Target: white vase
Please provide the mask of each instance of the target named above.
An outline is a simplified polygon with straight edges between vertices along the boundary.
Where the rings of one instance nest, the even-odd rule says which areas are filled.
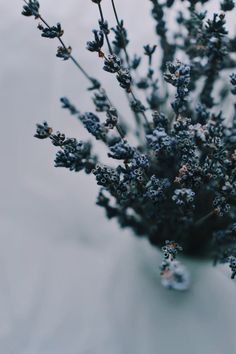
[[[162,258],[160,252],[154,248],[145,240],[132,240],[133,255],[128,251],[122,253],[122,258],[117,264],[117,273],[113,274],[115,278],[112,299],[112,316],[116,331],[117,349],[111,353],[159,354],[230,354],[236,351],[236,338],[235,334],[236,322],[235,310],[236,290],[235,282],[230,279],[230,272],[227,267],[213,267],[212,262],[196,260],[182,257],[182,261],[187,267],[191,275],[191,285],[188,291],[182,292],[164,289],[161,284],[159,274],[159,266]]]

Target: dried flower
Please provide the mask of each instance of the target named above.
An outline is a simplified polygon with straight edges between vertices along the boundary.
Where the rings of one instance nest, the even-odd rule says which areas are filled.
[[[38,1],[36,0],[27,0],[29,1],[25,3],[27,4],[23,6],[22,16],[23,15],[29,17],[29,16],[33,16],[37,19],[39,16],[39,9],[40,5]]]
[[[50,28],[46,27],[44,28],[41,24],[37,27],[42,31],[42,37],[54,39],[53,38],[59,37],[58,38],[62,36],[64,32],[61,27],[60,23],[59,22],[56,26],[48,27]]]
[[[162,248],[164,258],[160,267],[161,273],[161,277],[163,286],[169,289],[179,290],[181,291],[189,289],[189,275],[184,265],[179,262],[175,260],[178,251],[182,251],[182,247],[177,243],[173,241],[166,240],[165,244]]]
[[[94,38],[94,40],[92,41],[88,41],[87,44],[87,49],[92,52],[98,52],[99,56],[101,57],[105,56],[104,55],[101,49],[102,49],[104,42],[104,36],[102,31],[93,30]]]
[[[152,46],[152,48],[149,44],[147,45],[146,45],[142,48],[144,48],[144,55],[147,55],[148,56],[149,64],[150,65],[151,65],[152,59],[152,57],[155,51],[157,46],[155,45]]]
[[[178,25],[174,33],[165,20],[169,10],[177,0],[151,0],[157,40],[161,61],[158,70],[152,59],[157,46],[144,45],[144,53],[149,59],[145,70],[141,75],[138,71],[142,58],[137,55],[131,56],[129,52],[127,31],[122,20],[119,19],[114,0],[111,1],[116,23],[111,32],[101,7],[101,0],[91,0],[98,5],[99,15],[99,30],[93,30],[94,39],[87,42],[87,50],[98,53],[103,59],[103,70],[114,75],[128,99],[131,119],[126,112],[128,129],[122,129],[124,120],[118,107],[114,105],[99,80],[91,76],[71,54],[71,47],[67,47],[62,40],[63,31],[60,25],[50,26],[39,14],[39,1],[28,1],[23,8],[23,15],[38,17],[44,25],[39,25],[43,37],[55,38],[61,43],[56,55],[65,60],[70,59],[91,85],[89,90],[93,90],[92,98],[97,114],[90,112],[80,112],[67,97],[61,98],[62,108],[66,109],[81,122],[84,127],[95,139],[104,143],[113,167],[104,166],[92,152],[91,143],[65,137],[63,133],[58,132],[54,133],[47,123],[37,124],[35,137],[48,140],[60,150],[56,153],[55,166],[93,174],[100,189],[96,204],[103,207],[109,219],[116,218],[122,228],[130,226],[136,235],[146,237],[153,246],[161,248],[164,254],[161,270],[162,285],[171,289],[186,290],[189,285],[189,276],[185,268],[176,258],[178,250],[190,255],[214,256],[215,263],[228,263],[232,273],[232,280],[236,275],[236,105],[234,100],[236,93],[235,55],[236,49],[236,40],[227,32],[225,13],[217,13],[209,18],[204,8],[205,0],[189,0],[186,11],[176,13],[176,21]],[[234,1],[218,0],[222,10],[231,11],[234,7]],[[228,79],[229,85],[225,85],[225,74],[232,73]],[[110,38],[113,34],[113,45],[110,45]],[[175,241],[168,241],[171,234]],[[140,100],[139,89],[144,98]],[[200,13],[197,4],[203,9]],[[135,120],[130,124],[133,115]]]
[[[66,47],[59,46],[57,50],[57,52],[56,56],[63,59],[63,60],[67,60],[69,59],[71,55],[72,49],[70,46],[66,48]]]
[[[131,92],[130,91],[132,80],[132,78],[128,69],[120,69],[117,74],[117,79],[121,87],[127,91],[127,92]]]
[[[109,128],[109,129],[113,129],[113,128],[117,127],[118,121],[118,114],[117,110],[113,107],[109,107],[106,111],[107,118],[105,122],[105,126]]]
[[[52,133],[53,129],[49,127],[47,122],[46,121],[41,124],[37,124],[36,127],[36,134],[33,136],[39,139],[45,139],[49,137]]]
[[[223,0],[223,2],[221,4],[221,10],[224,11],[230,11],[235,7],[235,3],[234,0]]]
[[[124,22],[125,21],[121,20],[118,25],[114,28],[112,28],[113,31],[115,35],[115,38],[113,42],[115,49],[116,54],[119,54],[121,50],[126,48],[129,42],[126,29],[124,27]]]
[[[79,113],[76,107],[70,102],[68,98],[64,97],[63,96],[60,100],[62,104],[62,108],[67,109],[68,109],[71,114],[74,115]]]
[[[230,81],[233,87],[231,91],[235,96],[236,94],[236,74],[234,73],[230,75]]]
[[[120,58],[113,54],[114,55],[108,55],[108,56],[104,61],[104,65],[103,69],[108,72],[113,73],[117,73],[121,68],[121,62]]]

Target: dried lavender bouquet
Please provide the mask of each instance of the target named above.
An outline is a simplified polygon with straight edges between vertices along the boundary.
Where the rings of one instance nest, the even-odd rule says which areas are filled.
[[[39,22],[38,27],[42,37],[59,40],[56,56],[65,60],[71,60],[89,82],[94,109],[99,115],[92,112],[80,112],[67,97],[61,98],[62,107],[77,118],[93,137],[106,145],[108,157],[117,160],[116,167],[110,167],[102,164],[94,153],[90,142],[65,137],[61,132],[54,132],[47,122],[37,125],[36,138],[43,139],[49,138],[52,144],[59,149],[55,158],[55,166],[67,168],[72,171],[93,174],[100,188],[97,204],[105,209],[108,219],[116,218],[122,227],[130,227],[138,237],[147,237],[153,246],[162,247],[164,257],[161,267],[163,284],[170,288],[185,289],[189,278],[184,268],[175,258],[179,249],[188,255],[213,257],[214,262],[228,263],[232,271],[232,279],[236,276],[236,102],[236,76],[234,72],[236,60],[236,36],[229,36],[227,29],[227,12],[236,11],[234,0],[213,1],[217,13],[210,17],[205,9],[209,0],[150,0],[157,38],[156,43],[143,45],[144,56],[130,55],[128,34],[123,21],[118,15],[115,1],[91,0],[91,6],[97,6],[99,19],[97,29],[92,30],[92,39],[87,42],[87,49],[96,54],[107,75],[112,75],[127,97],[130,108],[130,117],[124,119],[98,79],[90,76],[62,39],[64,32],[60,23],[50,26],[41,14],[39,1],[29,0],[24,3],[22,15],[34,17]],[[111,6],[114,12],[114,24],[111,28],[102,12],[105,6]],[[177,29],[171,30],[166,19],[170,11],[175,11]],[[140,76],[139,69],[144,65],[146,76]],[[178,11],[174,8],[179,2],[184,10]],[[135,130],[128,124],[132,118],[135,123]]]

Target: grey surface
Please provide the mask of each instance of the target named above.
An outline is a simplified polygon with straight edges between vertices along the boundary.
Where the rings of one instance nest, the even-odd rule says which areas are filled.
[[[93,178],[53,168],[54,149],[46,142],[37,141],[32,136],[37,122],[47,119],[52,126],[63,131],[69,136],[85,138],[86,134],[77,121],[61,110],[58,98],[65,95],[71,97],[83,111],[91,107],[89,95],[83,90],[88,84],[70,63],[65,63],[55,58],[56,42],[41,38],[33,20],[20,16],[22,1],[0,1],[2,18],[0,22],[1,59],[0,74],[1,145],[0,254],[0,354],[152,354],[156,353],[165,354],[225,354],[232,353],[236,343],[234,336],[235,321],[235,286],[221,272],[214,270],[208,265],[189,264],[193,271],[194,285],[189,293],[176,295],[161,288],[158,277],[159,256],[144,244],[139,242],[127,231],[121,232],[115,222],[109,222],[105,219],[103,211],[94,205],[97,191]],[[96,25],[97,9],[91,1],[73,0],[42,1],[42,8],[50,23],[61,21],[66,31],[65,36],[66,42],[74,47],[74,53],[93,74],[105,78],[105,84],[108,89],[112,87],[113,100],[122,106],[125,115],[126,104],[120,89],[115,90],[113,78],[102,74],[100,61],[95,56],[84,49],[85,41],[91,37],[90,30]],[[143,44],[154,41],[148,13],[151,4],[145,0],[119,0],[119,8],[132,30],[130,34],[135,49],[141,50]],[[111,17],[111,12],[107,9],[106,14]],[[104,152],[99,145],[98,151]]]

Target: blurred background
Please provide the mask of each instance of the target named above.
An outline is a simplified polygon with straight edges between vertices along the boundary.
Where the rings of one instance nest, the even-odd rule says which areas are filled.
[[[178,354],[228,354],[236,343],[233,333],[236,324],[235,315],[235,285],[229,282],[223,274],[212,269],[211,266],[190,262],[193,272],[194,284],[188,293],[176,294],[161,288],[158,275],[160,257],[157,251],[151,249],[144,240],[136,240],[129,231],[120,230],[116,222],[107,221],[103,210],[95,205],[98,188],[93,178],[52,167],[56,150],[46,141],[41,142],[33,137],[36,123],[47,120],[49,125],[71,137],[84,139],[88,137],[79,122],[60,107],[59,97],[68,96],[82,112],[91,110],[92,105],[87,82],[70,62],[64,62],[55,57],[58,41],[41,38],[37,26],[37,21],[21,16],[23,1],[17,0],[6,1],[0,0],[1,17],[0,26],[1,60],[0,73],[1,149],[0,248],[0,353],[7,354],[165,354],[174,352]],[[100,78],[114,101],[122,110],[123,115],[128,117],[126,101],[122,91],[115,85],[113,76],[102,72],[102,64],[95,54],[85,51],[86,41],[91,39],[91,29],[97,28],[98,8],[90,0],[40,0],[41,12],[50,24],[61,23],[65,32],[64,41],[73,48],[73,54],[90,74]],[[154,25],[150,16],[151,2],[147,0],[117,0],[117,8],[129,30],[132,52],[141,54],[143,44],[155,44]],[[109,0],[104,0],[103,4],[110,26],[115,24]],[[95,151],[103,153],[102,147],[97,143]]]

